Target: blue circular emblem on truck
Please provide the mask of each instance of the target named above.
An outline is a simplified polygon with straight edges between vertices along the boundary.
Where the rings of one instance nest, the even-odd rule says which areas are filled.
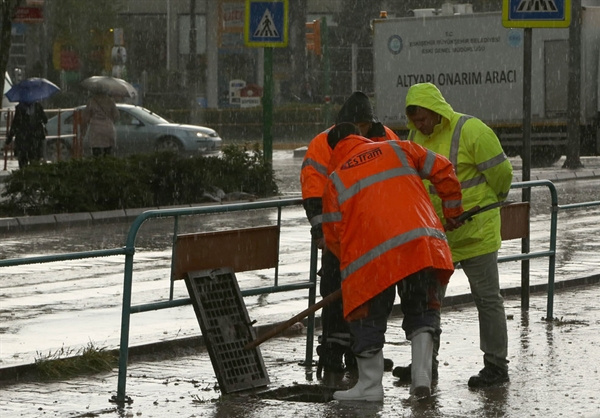
[[[392,35],[388,40],[388,47],[389,51],[393,54],[399,54],[401,51],[403,47],[403,43],[402,38],[398,35]]]
[[[523,34],[521,30],[510,29],[507,36],[508,44],[513,47],[520,47],[523,41]]]

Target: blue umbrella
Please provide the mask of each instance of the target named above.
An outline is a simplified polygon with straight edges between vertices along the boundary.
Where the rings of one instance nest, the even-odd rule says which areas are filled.
[[[7,91],[6,96],[11,102],[33,103],[47,98],[61,90],[58,86],[46,79],[42,78],[29,78],[18,83],[12,86],[10,90]]]

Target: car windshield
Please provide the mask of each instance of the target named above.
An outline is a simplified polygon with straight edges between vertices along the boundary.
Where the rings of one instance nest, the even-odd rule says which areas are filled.
[[[169,121],[152,112],[147,109],[137,106],[139,107],[132,107],[127,109],[127,111],[140,120],[145,124],[154,125],[162,124],[166,123],[170,123]]]

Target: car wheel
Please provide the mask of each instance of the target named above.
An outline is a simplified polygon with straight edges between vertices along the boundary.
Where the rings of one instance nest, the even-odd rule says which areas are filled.
[[[157,142],[156,151],[171,151],[177,153],[183,151],[183,147],[178,139],[174,137],[166,137],[161,139]]]
[[[45,160],[54,163],[60,161],[67,161],[71,159],[71,148],[65,141],[61,140],[54,139],[46,141],[45,152]]]

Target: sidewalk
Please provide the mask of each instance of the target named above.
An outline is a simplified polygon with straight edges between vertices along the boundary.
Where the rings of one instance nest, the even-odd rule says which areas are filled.
[[[27,229],[43,228],[55,226],[83,224],[91,224],[109,221],[132,221],[143,211],[156,208],[134,208],[134,209],[93,212],[69,213],[52,215],[28,216],[9,218],[0,218],[0,231],[11,231]],[[530,180],[549,180],[555,183],[576,179],[586,179],[600,177],[600,157],[580,157],[585,167],[574,170],[569,170],[560,168],[564,162],[564,156],[551,167],[531,169]],[[294,164],[294,179],[298,182],[303,153],[301,148],[295,150],[279,151],[293,156]],[[7,170],[0,170],[0,193],[2,193],[4,183],[11,172],[18,169],[17,160],[8,158],[7,163]],[[513,182],[521,182],[522,176],[522,167],[520,158],[511,158],[514,173]]]
[[[442,323],[443,330],[440,354],[440,379],[434,390],[436,395],[428,402],[416,402],[409,399],[408,386],[398,385],[391,373],[384,374],[385,399],[383,403],[341,403],[330,400],[331,386],[343,387],[354,384],[351,375],[332,382],[329,388],[314,375],[315,368],[308,370],[298,364],[304,357],[305,337],[301,335],[274,338],[262,344],[260,348],[271,383],[265,388],[226,395],[220,394],[212,365],[205,349],[201,347],[182,347],[131,357],[128,372],[126,393],[134,402],[121,409],[108,401],[116,393],[118,368],[109,373],[51,382],[26,381],[13,383],[3,382],[0,398],[0,415],[4,417],[38,417],[42,416],[79,417],[113,417],[134,416],[151,417],[200,416],[223,417],[376,417],[410,416],[445,417],[547,417],[556,416],[600,417],[598,382],[600,378],[600,307],[597,302],[600,284],[594,284],[562,290],[556,293],[554,301],[556,320],[546,323],[546,293],[532,294],[529,312],[521,311],[520,298],[506,297],[506,311],[508,322],[510,371],[511,382],[503,387],[483,390],[470,390],[466,384],[469,377],[482,367],[482,356],[479,347],[477,310],[470,304],[447,307],[443,310]],[[398,365],[406,365],[410,360],[410,347],[401,328],[401,319],[396,315],[390,320],[384,354]]]

